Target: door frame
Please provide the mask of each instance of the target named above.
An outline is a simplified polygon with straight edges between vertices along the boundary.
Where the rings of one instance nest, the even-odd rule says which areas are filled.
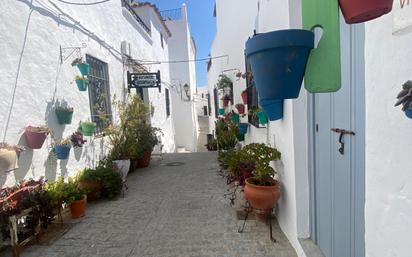
[[[351,108],[353,109],[352,114],[351,121],[354,125],[356,136],[354,143],[350,152],[352,156],[352,169],[356,170],[356,177],[352,177],[352,184],[354,188],[352,191],[354,201],[353,206],[353,214],[354,220],[351,225],[353,230],[351,241],[352,248],[351,253],[353,257],[365,257],[365,217],[364,213],[365,205],[365,62],[364,58],[365,38],[365,24],[348,25],[344,22],[341,14],[341,40],[346,37],[350,38],[351,45],[349,63],[350,61],[350,71],[346,71],[351,76],[350,80],[353,86],[351,93],[352,97]],[[314,94],[307,93],[307,97],[308,109],[307,107],[308,127],[308,153],[309,175],[309,227],[311,240],[315,243],[317,242],[316,229],[316,197],[314,188],[315,186],[315,150],[315,106],[314,104],[315,98]],[[342,70],[347,66],[342,65]]]

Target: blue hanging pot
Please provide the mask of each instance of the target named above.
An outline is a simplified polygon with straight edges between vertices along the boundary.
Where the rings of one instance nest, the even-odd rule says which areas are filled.
[[[239,123],[239,127],[238,125],[239,130],[239,134],[243,134],[243,135],[247,133],[248,128],[249,124],[247,123]]]
[[[405,114],[408,118],[412,119],[412,109],[407,109],[406,111],[405,109]]]
[[[310,51],[314,46],[314,32],[307,30],[291,29],[289,30],[281,30],[255,35],[246,42],[246,55],[250,64],[260,99],[264,101],[298,98],[304,74]]]
[[[260,103],[261,106],[265,113],[271,122],[272,121],[278,120],[283,118],[283,100],[261,100]]]
[[[65,160],[68,159],[70,153],[71,147],[71,145],[57,145],[54,147],[54,151],[56,155],[57,159],[61,160]]]

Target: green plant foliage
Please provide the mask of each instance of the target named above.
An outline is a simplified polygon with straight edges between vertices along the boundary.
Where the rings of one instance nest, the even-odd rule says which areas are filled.
[[[232,80],[226,75],[224,74],[220,74],[219,77],[217,84],[217,88],[224,93],[228,93],[229,90],[229,93],[231,89],[233,84]]]
[[[98,166],[95,171],[97,178],[103,183],[102,196],[103,197],[110,199],[112,199],[118,196],[121,192],[123,186],[123,182],[121,177],[119,173],[114,170],[113,166],[106,167],[104,166]]]
[[[222,119],[220,119],[215,122],[216,132],[216,137],[219,150],[228,150],[232,149],[236,146],[237,142],[237,137],[236,137],[238,130],[237,126],[229,121],[226,121]]]
[[[249,158],[255,162],[256,168],[253,174],[253,183],[264,186],[270,184],[270,180],[272,176],[276,175],[276,171],[270,165],[271,161],[279,160],[281,157],[281,153],[277,149],[269,147],[264,144],[253,143],[246,146],[242,149],[243,153]]]
[[[47,182],[45,185],[45,190],[49,196],[50,200],[50,204],[55,208],[60,209],[65,201],[66,200],[65,189],[65,184],[64,179],[63,177],[59,177],[56,181],[52,182]]]
[[[75,201],[82,200],[84,197],[86,192],[84,190],[80,189],[77,183],[77,182],[70,178],[69,179],[68,183],[65,184],[63,188],[63,192],[65,196],[65,203],[68,204],[69,204]]]

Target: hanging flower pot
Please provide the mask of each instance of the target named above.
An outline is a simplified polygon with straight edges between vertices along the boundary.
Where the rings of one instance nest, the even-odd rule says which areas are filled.
[[[364,22],[375,19],[387,13],[391,12],[393,4],[393,0],[339,0],[339,3],[346,22],[346,23],[351,24]]]
[[[239,115],[235,113],[231,113],[231,121],[236,124],[238,124],[240,121],[240,117]]]
[[[47,127],[37,127],[27,126],[25,130],[25,138],[27,146],[32,149],[38,149],[42,148],[42,146],[50,131],[51,130]]]
[[[218,114],[223,116],[224,114],[225,116],[225,109],[223,108],[219,108],[218,113]]]
[[[71,148],[71,144],[64,144],[62,145],[55,145],[54,148],[54,153],[55,153],[58,160],[65,160],[69,158],[69,156]]]
[[[236,108],[237,108],[239,114],[244,114],[245,112],[245,108],[244,104],[236,104]]]
[[[247,58],[250,63],[256,86],[260,99],[264,101],[298,98],[301,87],[303,78],[310,51],[314,46],[314,33],[308,30],[292,29],[290,30],[281,30],[255,35],[246,42],[246,54]]]
[[[264,125],[268,123],[268,119],[265,113],[266,112],[261,111],[259,112],[257,112],[256,115],[258,119],[260,124]]]
[[[245,134],[241,134],[239,132],[236,136],[238,141],[241,142],[245,140]]]
[[[92,122],[81,122],[81,130],[84,136],[92,136],[96,128],[96,123]]]
[[[405,109],[405,114],[408,118],[412,119],[412,109],[407,109],[406,111]]]
[[[82,75],[83,76],[87,76],[89,75],[90,67],[89,69],[89,64],[85,63],[79,63],[81,64],[77,64],[77,67]]]
[[[88,82],[87,78],[82,77],[78,76],[76,76],[76,84],[78,88],[79,91],[85,91],[87,90]]]
[[[59,124],[71,124],[73,115],[73,108],[69,108],[59,107],[55,109],[55,111]]]
[[[264,112],[271,121],[278,120],[283,118],[283,100],[262,100],[261,99],[260,104],[264,110]]]
[[[247,133],[248,127],[249,126],[248,123],[240,123],[238,129],[239,127],[239,134],[243,134],[243,135]]]
[[[242,100],[244,104],[248,104],[248,97],[247,90],[243,91],[241,94]]]

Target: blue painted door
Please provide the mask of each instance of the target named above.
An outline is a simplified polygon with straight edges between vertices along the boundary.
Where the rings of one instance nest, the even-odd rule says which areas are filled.
[[[313,154],[311,181],[311,211],[312,215],[311,224],[311,236],[326,257],[364,257],[364,137],[364,63],[363,59],[364,39],[364,32],[363,25],[350,26],[341,21],[342,88],[336,93],[317,94],[311,96],[312,140],[311,147]],[[342,136],[344,147],[343,154],[338,151],[341,146],[339,142],[340,134],[331,130],[335,128],[353,131],[355,135],[346,134]]]

